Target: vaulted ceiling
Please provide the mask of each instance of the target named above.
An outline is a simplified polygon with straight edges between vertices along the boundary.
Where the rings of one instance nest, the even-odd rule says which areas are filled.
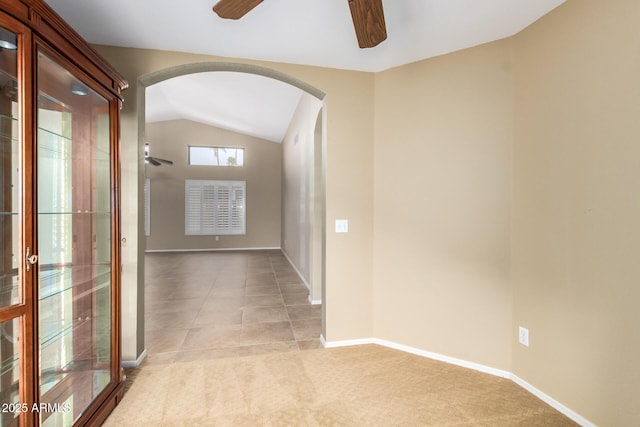
[[[161,82],[146,89],[146,119],[148,123],[167,120],[186,119],[276,142],[282,142],[303,92],[295,87],[277,80],[246,73],[220,72],[209,72],[181,76]]]

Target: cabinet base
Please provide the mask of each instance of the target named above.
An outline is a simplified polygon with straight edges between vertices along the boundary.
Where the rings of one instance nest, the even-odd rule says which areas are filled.
[[[123,375],[122,380],[113,390],[104,401],[100,407],[90,416],[88,420],[78,423],[78,426],[87,427],[99,426],[102,425],[110,414],[120,402],[124,394],[124,387],[126,379]]]

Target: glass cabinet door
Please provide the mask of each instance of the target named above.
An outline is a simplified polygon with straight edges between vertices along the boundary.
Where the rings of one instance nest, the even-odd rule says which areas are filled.
[[[37,86],[38,90],[37,117],[37,216],[39,283],[38,288],[39,380],[40,402],[51,405],[58,410],[39,414],[42,425],[71,425],[112,381],[111,213],[111,170],[109,101],[67,70],[52,56],[40,50],[37,56]]]
[[[19,97],[18,90],[18,44],[17,35],[0,25],[0,239],[1,243],[0,248],[0,403],[3,409],[0,413],[0,426],[18,425],[20,397],[19,383],[20,375],[20,318],[8,313],[7,309],[21,302],[19,269],[21,233],[19,223],[21,216],[21,155],[22,145],[20,135]]]

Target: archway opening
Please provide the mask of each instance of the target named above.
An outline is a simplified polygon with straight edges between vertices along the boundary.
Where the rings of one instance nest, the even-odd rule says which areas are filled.
[[[182,76],[201,73],[222,72],[245,73],[277,80],[304,91],[300,104],[304,104],[304,99],[308,100],[308,106],[301,106],[305,113],[310,116],[309,120],[311,131],[308,148],[304,155],[309,169],[302,180],[301,186],[305,189],[302,194],[304,210],[296,218],[305,217],[304,224],[287,224],[282,227],[280,248],[304,280],[309,290],[309,299],[312,304],[325,304],[323,292],[324,286],[325,206],[324,159],[323,155],[326,138],[324,114],[325,94],[309,85],[288,75],[262,67],[244,64],[210,62],[181,65],[141,76],[138,80],[137,94],[138,100],[138,147],[140,170],[138,182],[140,207],[146,202],[144,192],[145,182],[144,152],[146,141],[146,118],[147,88],[159,83]],[[146,249],[145,223],[146,217],[145,210],[141,209],[139,218],[138,273],[138,299],[144,301],[145,291],[145,273],[144,268]],[[293,230],[294,234],[302,228],[307,235],[302,245],[292,245],[287,236]],[[292,145],[297,145],[301,135],[288,135]],[[138,330],[144,330],[144,316],[138,316],[139,321]],[[284,214],[285,209],[283,205],[283,223],[290,220]],[[324,336],[324,308],[321,335]],[[315,111],[313,107],[314,101],[320,105]],[[215,92],[200,96],[216,96]]]

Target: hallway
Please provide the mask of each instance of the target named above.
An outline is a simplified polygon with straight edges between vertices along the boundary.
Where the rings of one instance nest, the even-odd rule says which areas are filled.
[[[321,330],[321,306],[309,304],[308,290],[283,254],[278,250],[259,251],[200,252],[196,253],[152,253],[146,255],[145,316],[145,341],[148,354],[145,363],[169,363],[278,352],[296,351],[321,347],[319,338]]]

